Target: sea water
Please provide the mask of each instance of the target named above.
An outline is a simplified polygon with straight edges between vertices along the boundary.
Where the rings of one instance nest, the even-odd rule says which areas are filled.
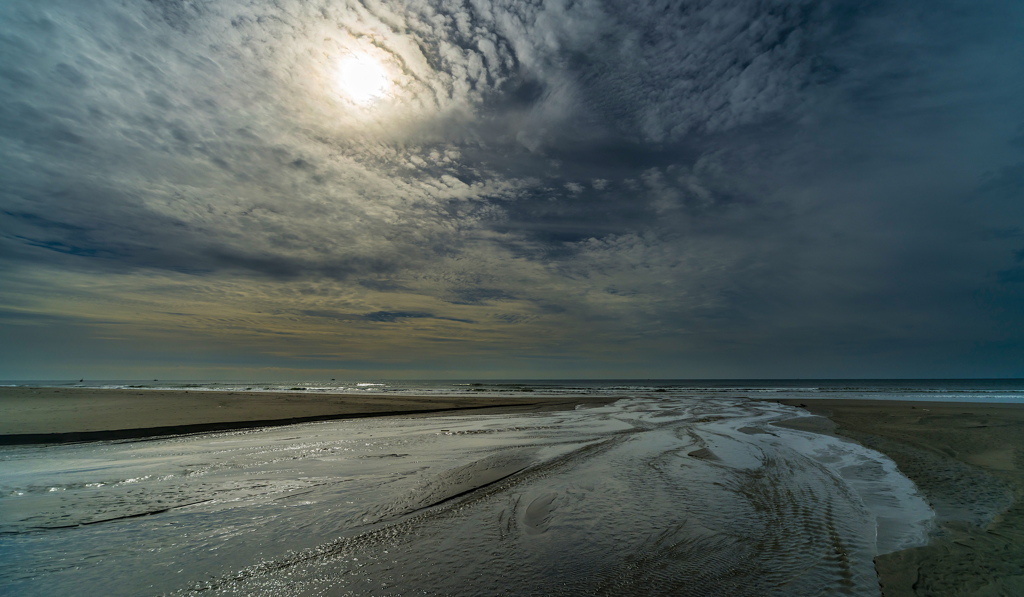
[[[649,387],[603,407],[527,414],[362,419],[132,441],[1,448],[0,458],[0,593],[12,595],[581,595],[879,595],[873,556],[925,543],[934,514],[909,480],[883,455],[843,439],[778,427],[773,422],[807,414],[801,410],[741,396],[671,393]]]
[[[149,389],[241,392],[299,392],[313,394],[350,394],[444,396],[473,395],[542,398],[546,396],[656,396],[660,397],[745,396],[768,399],[805,398],[826,398],[1004,403],[1024,403],[1024,379],[876,380],[541,380],[501,380],[479,381],[441,380],[414,381],[404,380],[326,380],[322,379],[277,381],[143,380],[102,380],[83,379],[59,382],[33,380],[0,382],[0,387],[71,387],[113,389]]]

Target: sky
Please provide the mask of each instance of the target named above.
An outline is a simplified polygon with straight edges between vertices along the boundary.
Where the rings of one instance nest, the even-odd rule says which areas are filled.
[[[857,1],[335,0],[7,0],[0,4],[0,379],[707,378],[1022,377],[1024,368],[1024,3],[1008,0]]]

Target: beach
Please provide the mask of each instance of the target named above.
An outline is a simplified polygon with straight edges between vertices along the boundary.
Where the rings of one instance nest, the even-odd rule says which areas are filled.
[[[875,561],[883,594],[887,597],[911,595],[959,596],[964,595],[1024,595],[1024,415],[1024,405],[905,401],[792,399],[781,402],[800,407],[829,420],[797,420],[803,429],[845,435],[892,458],[904,475],[913,480],[937,514],[935,533],[929,545],[878,556]]]
[[[623,385],[573,395],[549,389],[475,384],[460,395],[370,394],[25,387],[0,389],[0,485],[0,548],[10,556],[0,589],[24,595],[54,594],[74,589],[79,595],[204,594],[264,595],[431,594],[503,594],[517,586],[532,594],[769,595],[1018,595],[1024,578],[1020,459],[1024,451],[1024,405],[851,399],[751,399],[750,388],[717,396],[682,388],[640,387],[621,400]]]

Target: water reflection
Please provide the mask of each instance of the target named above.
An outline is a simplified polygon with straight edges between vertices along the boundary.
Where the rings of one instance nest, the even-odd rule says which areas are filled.
[[[884,456],[843,440],[772,426],[770,421],[798,414],[787,407],[732,398],[711,399],[633,398],[600,408],[528,415],[355,420],[137,442],[15,448],[0,450],[0,544],[6,564],[0,582],[10,594],[45,595],[72,592],[79,595],[200,594],[289,595],[406,594],[595,594],[752,595],[879,594],[872,561],[874,554],[922,543],[932,514],[911,485]]]

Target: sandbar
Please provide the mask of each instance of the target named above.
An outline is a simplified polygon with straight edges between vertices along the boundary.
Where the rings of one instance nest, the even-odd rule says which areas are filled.
[[[875,564],[884,597],[923,596],[975,596],[1024,595],[1024,404],[922,402],[834,399],[798,399],[778,401],[793,406],[800,406],[821,417],[827,417],[832,424],[813,419],[803,423],[791,421],[783,425],[846,436],[891,457],[902,473],[913,481],[936,512],[936,525],[929,545],[875,557]]]
[[[580,396],[564,397],[452,396],[446,397],[368,394],[343,394],[115,389],[16,387],[0,389],[0,445],[38,444],[136,439],[190,433],[233,430],[330,420],[385,416],[422,416],[468,412],[491,414],[571,409],[580,404],[594,406],[611,402],[617,398]]]

